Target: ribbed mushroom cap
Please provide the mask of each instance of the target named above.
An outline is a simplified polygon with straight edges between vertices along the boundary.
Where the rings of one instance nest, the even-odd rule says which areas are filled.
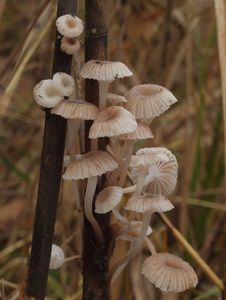
[[[142,273],[146,278],[163,292],[176,292],[174,293],[182,292],[186,290],[191,288],[195,288],[198,282],[197,276],[195,272],[191,266],[180,258],[171,254],[165,253],[160,253],[153,255],[145,260],[142,266]]]
[[[74,38],[80,36],[82,33],[84,28],[83,21],[79,18],[76,16],[73,17],[72,15],[68,14],[60,16],[56,21],[56,24],[58,32],[62,35],[70,38]]]
[[[144,123],[140,122],[138,122],[137,125],[137,127],[135,131],[126,134],[120,135],[118,137],[119,139],[124,140],[140,140],[152,138],[154,137],[151,130],[149,126]]]
[[[59,268],[63,265],[65,258],[64,251],[58,246],[54,244],[53,243],[51,251],[51,255],[49,267],[50,269],[55,270]]]
[[[91,151],[87,153],[82,155],[76,155],[75,158],[68,166],[63,176],[63,179],[68,180],[75,180],[89,178],[95,176],[99,176],[105,173],[112,171],[118,167],[118,165],[116,161],[106,152],[102,151]]]
[[[132,73],[124,63],[120,62],[105,61],[97,60],[91,60],[87,62],[86,62],[81,70],[80,75],[83,78],[88,79],[92,79],[100,81],[113,81],[114,79],[128,77],[132,76]]]
[[[121,187],[117,186],[110,186],[105,188],[97,195],[97,197],[95,203],[95,212],[100,214],[104,214],[110,211],[119,204],[123,194],[123,190]]]
[[[75,89],[75,82],[73,78],[73,77],[66,73],[62,72],[58,72],[53,75],[53,85],[55,89],[59,94],[63,96],[68,97],[72,95]]]
[[[89,120],[93,120],[97,117],[98,109],[95,105],[85,101],[80,100],[72,101],[67,100],[59,103],[56,107],[51,110],[51,113],[62,116],[63,117],[67,119],[72,119]]]
[[[102,137],[106,137],[116,136],[120,134],[131,132],[135,130],[137,126],[137,123],[133,115],[128,111],[122,107],[118,106],[113,106],[104,109],[99,112],[90,129],[89,136],[89,138],[96,139],[94,138]]]
[[[124,240],[128,241],[132,240],[127,236],[130,236],[136,238],[140,235],[140,233],[142,226],[142,222],[140,221],[131,221],[129,225],[129,226],[125,224],[118,222],[120,223],[117,223],[118,238]],[[150,226],[149,226],[146,233],[146,236],[149,236],[152,232],[152,230]]]
[[[69,55],[73,55],[74,54],[80,50],[80,41],[78,39],[74,38],[69,38],[64,36],[61,41],[61,50]]]
[[[112,105],[117,105],[121,103],[126,103],[127,101],[125,97],[123,96],[111,93],[108,93],[107,96],[107,102],[108,102]]]
[[[170,210],[174,208],[174,207],[170,201],[165,197],[161,195],[140,195],[138,196],[132,196],[128,201],[126,207],[125,205],[125,209],[139,213],[143,213],[148,211],[157,212],[165,212]]]
[[[152,151],[145,153],[138,152],[141,150],[146,149],[156,149],[154,148],[143,148],[136,152],[136,155],[132,155],[130,163],[130,167],[132,168],[132,175],[134,180],[136,180],[137,167],[138,167],[141,165],[147,167],[159,161],[167,162],[169,160],[168,156],[164,153],[160,151]]]
[[[33,95],[35,100],[39,105],[43,107],[50,108],[54,107],[63,100],[63,98],[55,89],[53,83],[53,81],[49,79],[45,80],[43,80],[38,83],[34,88],[33,91]]]
[[[136,154],[137,157],[144,155],[144,157],[148,155],[152,155],[158,152],[160,156],[165,155],[169,160],[156,159],[153,163],[148,164],[148,169],[143,190],[145,193],[155,195],[164,195],[166,196],[171,194],[175,188],[177,181],[177,174],[178,166],[176,158],[168,149],[161,147],[157,147],[153,148],[148,148],[140,149]],[[131,170],[133,180],[136,182],[137,174],[137,168],[133,167]]]
[[[138,85],[134,87],[125,94],[126,99],[128,100],[127,107],[135,116],[138,119],[149,118],[153,118],[159,115],[168,110],[171,105],[178,101],[174,96],[169,90],[164,87],[154,84],[144,84],[142,85]]]

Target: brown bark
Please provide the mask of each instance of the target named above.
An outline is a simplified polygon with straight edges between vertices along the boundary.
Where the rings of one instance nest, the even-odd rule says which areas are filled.
[[[106,300],[110,299],[110,294],[108,278],[109,262],[111,235],[109,224],[109,215],[100,215],[94,214],[103,231],[104,239],[100,242],[97,241],[91,226],[85,216],[84,217],[83,248],[83,300]],[[96,59],[107,60],[107,34],[104,22],[103,9],[103,1],[99,0],[85,0],[86,7],[85,20],[86,21],[85,40],[85,60]],[[85,95],[86,100],[98,105],[98,100],[99,94],[97,81],[91,80],[86,80]],[[90,122],[87,122],[85,131],[86,151],[90,151],[90,142],[88,138],[88,134],[90,126]],[[102,139],[99,143],[99,149],[105,149],[106,140]]]
[[[42,151],[38,192],[32,243],[32,248],[29,266],[27,289],[27,294],[38,300],[44,300],[47,286],[48,271],[52,245],[58,200],[62,173],[62,169],[65,141],[67,121],[59,116],[50,113],[50,109],[45,109],[45,124]],[[62,52],[60,48],[60,44],[59,33],[56,34],[53,68],[51,73],[64,72],[70,74],[71,70],[71,57]],[[58,5],[57,16],[69,13],[74,15],[76,11],[76,0],[59,0]]]

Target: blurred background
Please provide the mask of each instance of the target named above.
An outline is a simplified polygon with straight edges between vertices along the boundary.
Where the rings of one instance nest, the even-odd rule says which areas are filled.
[[[178,103],[162,116],[154,120],[151,126],[155,138],[150,142],[139,143],[136,147],[147,146],[166,146],[177,156],[179,167],[179,175],[177,189],[171,198],[176,208],[168,216],[175,226],[180,230],[195,249],[222,280],[226,278],[226,210],[224,170],[224,133],[220,66],[218,52],[216,18],[213,0],[109,0],[105,2],[105,12],[109,33],[109,59],[123,61],[134,73],[133,77],[125,80],[117,81],[111,86],[111,90],[122,94],[134,85],[142,83],[157,83],[170,89],[178,99]],[[0,241],[0,299],[18,299],[19,291],[23,287],[26,276],[27,260],[31,238],[39,173],[39,167],[44,121],[44,113],[34,101],[32,95],[33,86],[42,79],[50,78],[55,30],[54,24],[56,1],[47,0],[0,0]],[[195,290],[178,295],[170,294],[162,295],[140,277],[138,268],[140,256],[131,264],[112,287],[112,300],[181,299],[220,299],[220,291],[207,275],[174,238],[160,219],[154,218],[152,239],[158,250],[178,254],[191,263],[199,275],[199,285]],[[63,183],[59,205],[54,241],[64,249],[68,258],[81,252],[80,215],[76,210],[70,183]],[[58,271],[50,271],[48,286],[48,299],[61,299],[72,300],[81,299],[82,289],[81,264],[78,260],[67,263]],[[83,61],[83,46],[73,68],[74,77]],[[115,254],[117,257],[124,254],[128,246],[123,241]],[[78,14],[84,20],[84,1],[79,1]],[[78,78],[77,87],[81,89],[81,83]]]

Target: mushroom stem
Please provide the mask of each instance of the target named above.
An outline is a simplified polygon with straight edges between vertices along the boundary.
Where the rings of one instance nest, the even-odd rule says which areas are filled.
[[[99,81],[99,109],[104,109],[106,106],[107,93],[108,91],[109,85],[111,81]]]
[[[149,238],[145,237],[145,241],[144,239],[146,245],[150,251],[152,255],[156,254],[156,252],[155,248],[153,244]]]
[[[144,184],[147,173],[145,166],[141,165],[138,168],[138,175],[136,187],[134,194],[137,196],[141,194],[142,192],[142,191]]]
[[[81,260],[81,256],[79,255],[76,255],[69,257],[65,259],[64,258],[64,263],[67,262],[74,260]]]
[[[140,233],[138,238],[132,243],[128,252],[126,256],[122,259],[115,263],[115,265],[113,265],[110,271],[110,279],[114,279],[115,280],[117,278],[115,274],[119,275],[124,268],[129,262],[131,260],[138,254],[142,246],[146,236],[147,231],[150,221],[152,213],[151,211],[144,213],[144,216],[142,225]]]
[[[121,173],[119,180],[119,186],[123,186],[125,184],[126,176],[127,178],[127,173],[130,161],[133,153],[134,141],[127,141],[125,142],[127,145],[126,150],[126,154],[124,162],[122,166]]]
[[[117,220],[118,220],[124,224],[129,224],[129,222],[126,218],[122,216],[116,207],[115,206],[112,210],[112,212]]]
[[[94,194],[96,189],[97,181],[97,176],[93,176],[88,179],[85,196],[84,203],[84,208],[85,214],[88,220],[92,226],[97,238],[100,239],[102,238],[102,232],[100,227],[98,223],[93,214],[92,206],[93,202]]]
[[[134,186],[131,186],[123,188],[123,194],[132,193],[136,190],[136,185],[132,185]]]

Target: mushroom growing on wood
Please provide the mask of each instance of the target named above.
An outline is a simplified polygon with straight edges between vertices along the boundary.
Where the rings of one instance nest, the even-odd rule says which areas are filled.
[[[120,62],[105,61],[97,60],[91,60],[87,62],[86,62],[82,69],[80,73],[80,76],[85,79],[93,79],[98,81],[99,85],[99,108],[101,109],[106,107],[106,101],[109,84],[114,80],[118,78],[122,78],[132,76],[132,73],[124,63]]]
[[[76,16],[73,16],[69,14],[67,14],[59,17],[56,21],[56,25],[57,29],[60,34],[69,38],[75,38],[81,35],[83,31],[84,27],[83,22],[81,19]]]
[[[76,155],[68,165],[64,174],[63,175],[63,180],[76,180],[88,178],[84,202],[84,208],[86,216],[90,223],[91,223],[96,235],[100,240],[102,233],[100,227],[93,214],[92,210],[92,206],[94,194],[96,189],[97,181],[97,176],[100,176],[117,168],[118,164],[107,152],[101,151],[91,151],[82,155]]]

